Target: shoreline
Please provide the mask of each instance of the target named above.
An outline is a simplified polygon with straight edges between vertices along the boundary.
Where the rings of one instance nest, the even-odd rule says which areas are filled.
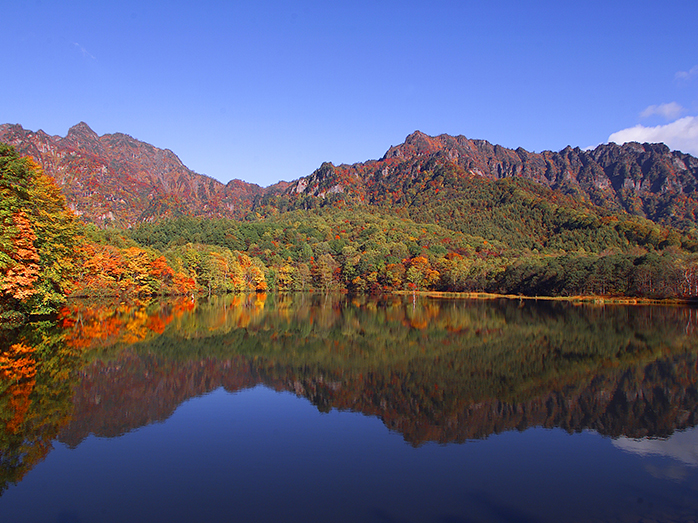
[[[399,290],[392,293],[399,295],[409,295],[413,294],[428,298],[437,299],[482,299],[487,300],[500,299],[538,301],[560,301],[580,304],[605,305],[698,305],[698,299],[682,298],[669,298],[663,299],[653,298],[588,296],[584,295],[572,296],[533,296],[479,292],[458,292],[436,291],[417,291]]]

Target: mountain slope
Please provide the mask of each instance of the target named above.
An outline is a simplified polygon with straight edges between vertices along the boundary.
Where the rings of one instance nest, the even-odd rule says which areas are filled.
[[[127,226],[164,217],[188,214],[217,217],[240,217],[249,212],[253,198],[264,191],[260,186],[235,180],[226,185],[212,178],[195,173],[186,167],[172,151],[160,149],[121,133],[99,136],[86,124],[82,122],[71,128],[65,137],[50,136],[42,131],[34,132],[25,130],[20,125],[0,125],[0,141],[11,144],[23,155],[32,156],[62,189],[71,208],[85,219],[100,224]]]
[[[0,141],[10,143],[22,154],[32,156],[61,187],[70,206],[87,221],[124,226],[182,215],[241,219],[253,211],[268,215],[292,209],[306,209],[335,203],[367,206],[391,213],[400,212],[422,222],[434,221],[455,229],[488,236],[488,223],[509,212],[506,207],[536,209],[530,217],[532,227],[537,228],[535,215],[562,208],[600,217],[626,213],[687,232],[698,230],[698,159],[660,144],[606,144],[589,151],[568,147],[558,152],[531,153],[521,148],[515,150],[460,136],[440,135],[432,138],[416,130],[402,144],[390,147],[381,159],[348,165],[325,163],[314,172],[291,183],[281,182],[267,189],[235,179],[226,185],[188,169],[172,151],[160,149],[121,133],[99,136],[84,123],[79,123],[63,138],[25,130],[19,125],[0,125]],[[521,232],[520,218],[515,216],[494,235],[505,234],[500,239],[511,243]],[[566,216],[552,227],[566,227],[565,220],[580,221]],[[543,239],[551,232],[541,229],[536,233]],[[555,209],[545,209],[545,203],[554,203]]]
[[[614,212],[623,211],[663,224],[688,230],[695,227],[698,213],[698,159],[677,151],[670,151],[664,144],[603,144],[589,151],[568,147],[559,152],[532,153],[521,148],[512,150],[481,140],[470,140],[462,136],[441,135],[433,138],[418,131],[408,136],[403,144],[391,147],[380,160],[350,165],[333,166],[327,162],[309,176],[294,182],[286,191],[287,196],[294,198],[298,195],[328,197],[334,194],[346,199],[374,204],[409,206],[415,203],[415,195],[431,190],[434,200],[463,196],[469,186],[466,180],[475,178],[498,180],[506,178],[527,179],[584,203],[592,204]],[[448,189],[460,188],[456,193]]]

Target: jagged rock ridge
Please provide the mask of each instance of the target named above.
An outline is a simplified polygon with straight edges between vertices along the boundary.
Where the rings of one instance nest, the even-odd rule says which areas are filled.
[[[584,202],[600,206],[614,212],[623,211],[682,229],[698,228],[698,159],[660,144],[604,144],[590,150],[568,147],[558,152],[547,151],[536,153],[519,148],[515,150],[462,136],[441,135],[432,137],[418,131],[410,134],[402,144],[390,147],[382,158],[351,165],[325,163],[314,172],[291,183],[281,182],[267,189],[237,179],[225,185],[212,178],[195,173],[186,167],[172,151],[160,149],[121,133],[98,135],[82,122],[70,129],[66,137],[50,136],[42,131],[27,131],[19,125],[0,125],[0,140],[15,146],[21,154],[32,156],[61,187],[71,207],[89,221],[127,226],[166,217],[182,215],[240,218],[259,207],[274,203],[269,197],[280,193],[287,199],[340,197],[361,204],[394,206],[406,191],[422,192],[439,170],[448,169],[458,177],[479,177],[488,179],[525,178]]]
[[[549,188],[612,211],[623,211],[648,218],[659,223],[684,228],[695,228],[698,209],[698,158],[670,149],[665,144],[631,143],[619,145],[613,143],[600,145],[592,150],[568,147],[559,152],[532,153],[520,148],[513,150],[481,140],[471,140],[463,136],[442,135],[431,137],[417,131],[407,137],[403,144],[391,146],[381,159],[357,164],[336,166],[326,163],[309,176],[294,182],[286,193],[290,195],[300,194],[324,197],[333,193],[345,194],[370,203],[396,203],[385,201],[385,194],[411,186],[429,184],[429,176],[446,166],[464,177],[481,177],[491,179],[520,177],[537,182]]]
[[[172,151],[158,148],[121,133],[98,135],[82,121],[71,128],[64,138],[49,135],[40,130],[35,132],[25,130],[20,125],[0,124],[0,140],[13,145],[21,154],[33,157],[46,173],[53,177],[62,189],[71,208],[86,219],[99,224],[111,223],[124,226],[165,217],[185,214],[215,217],[239,217],[249,212],[254,197],[264,191],[260,186],[235,180],[225,185],[210,177],[198,174],[187,168]]]

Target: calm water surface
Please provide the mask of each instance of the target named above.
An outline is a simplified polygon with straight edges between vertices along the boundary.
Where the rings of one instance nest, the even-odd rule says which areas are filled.
[[[335,296],[237,296],[197,303],[185,300],[138,306],[74,303],[62,316],[60,329],[44,325],[2,340],[5,349],[0,386],[0,521],[30,522],[191,521],[335,521],[415,522],[691,521],[698,518],[698,351],[695,309],[675,307],[578,306],[545,302],[445,300],[394,297],[376,301]]]

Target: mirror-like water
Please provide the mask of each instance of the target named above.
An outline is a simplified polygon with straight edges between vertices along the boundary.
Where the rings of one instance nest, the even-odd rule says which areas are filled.
[[[3,521],[467,521],[690,521],[698,518],[698,375],[697,310],[679,307],[576,306],[558,302],[447,300],[394,297],[378,300],[306,295],[278,296],[230,296],[201,304],[185,300],[138,307],[75,303],[62,314],[60,329],[41,324],[11,339],[5,334],[0,371],[0,514]]]

